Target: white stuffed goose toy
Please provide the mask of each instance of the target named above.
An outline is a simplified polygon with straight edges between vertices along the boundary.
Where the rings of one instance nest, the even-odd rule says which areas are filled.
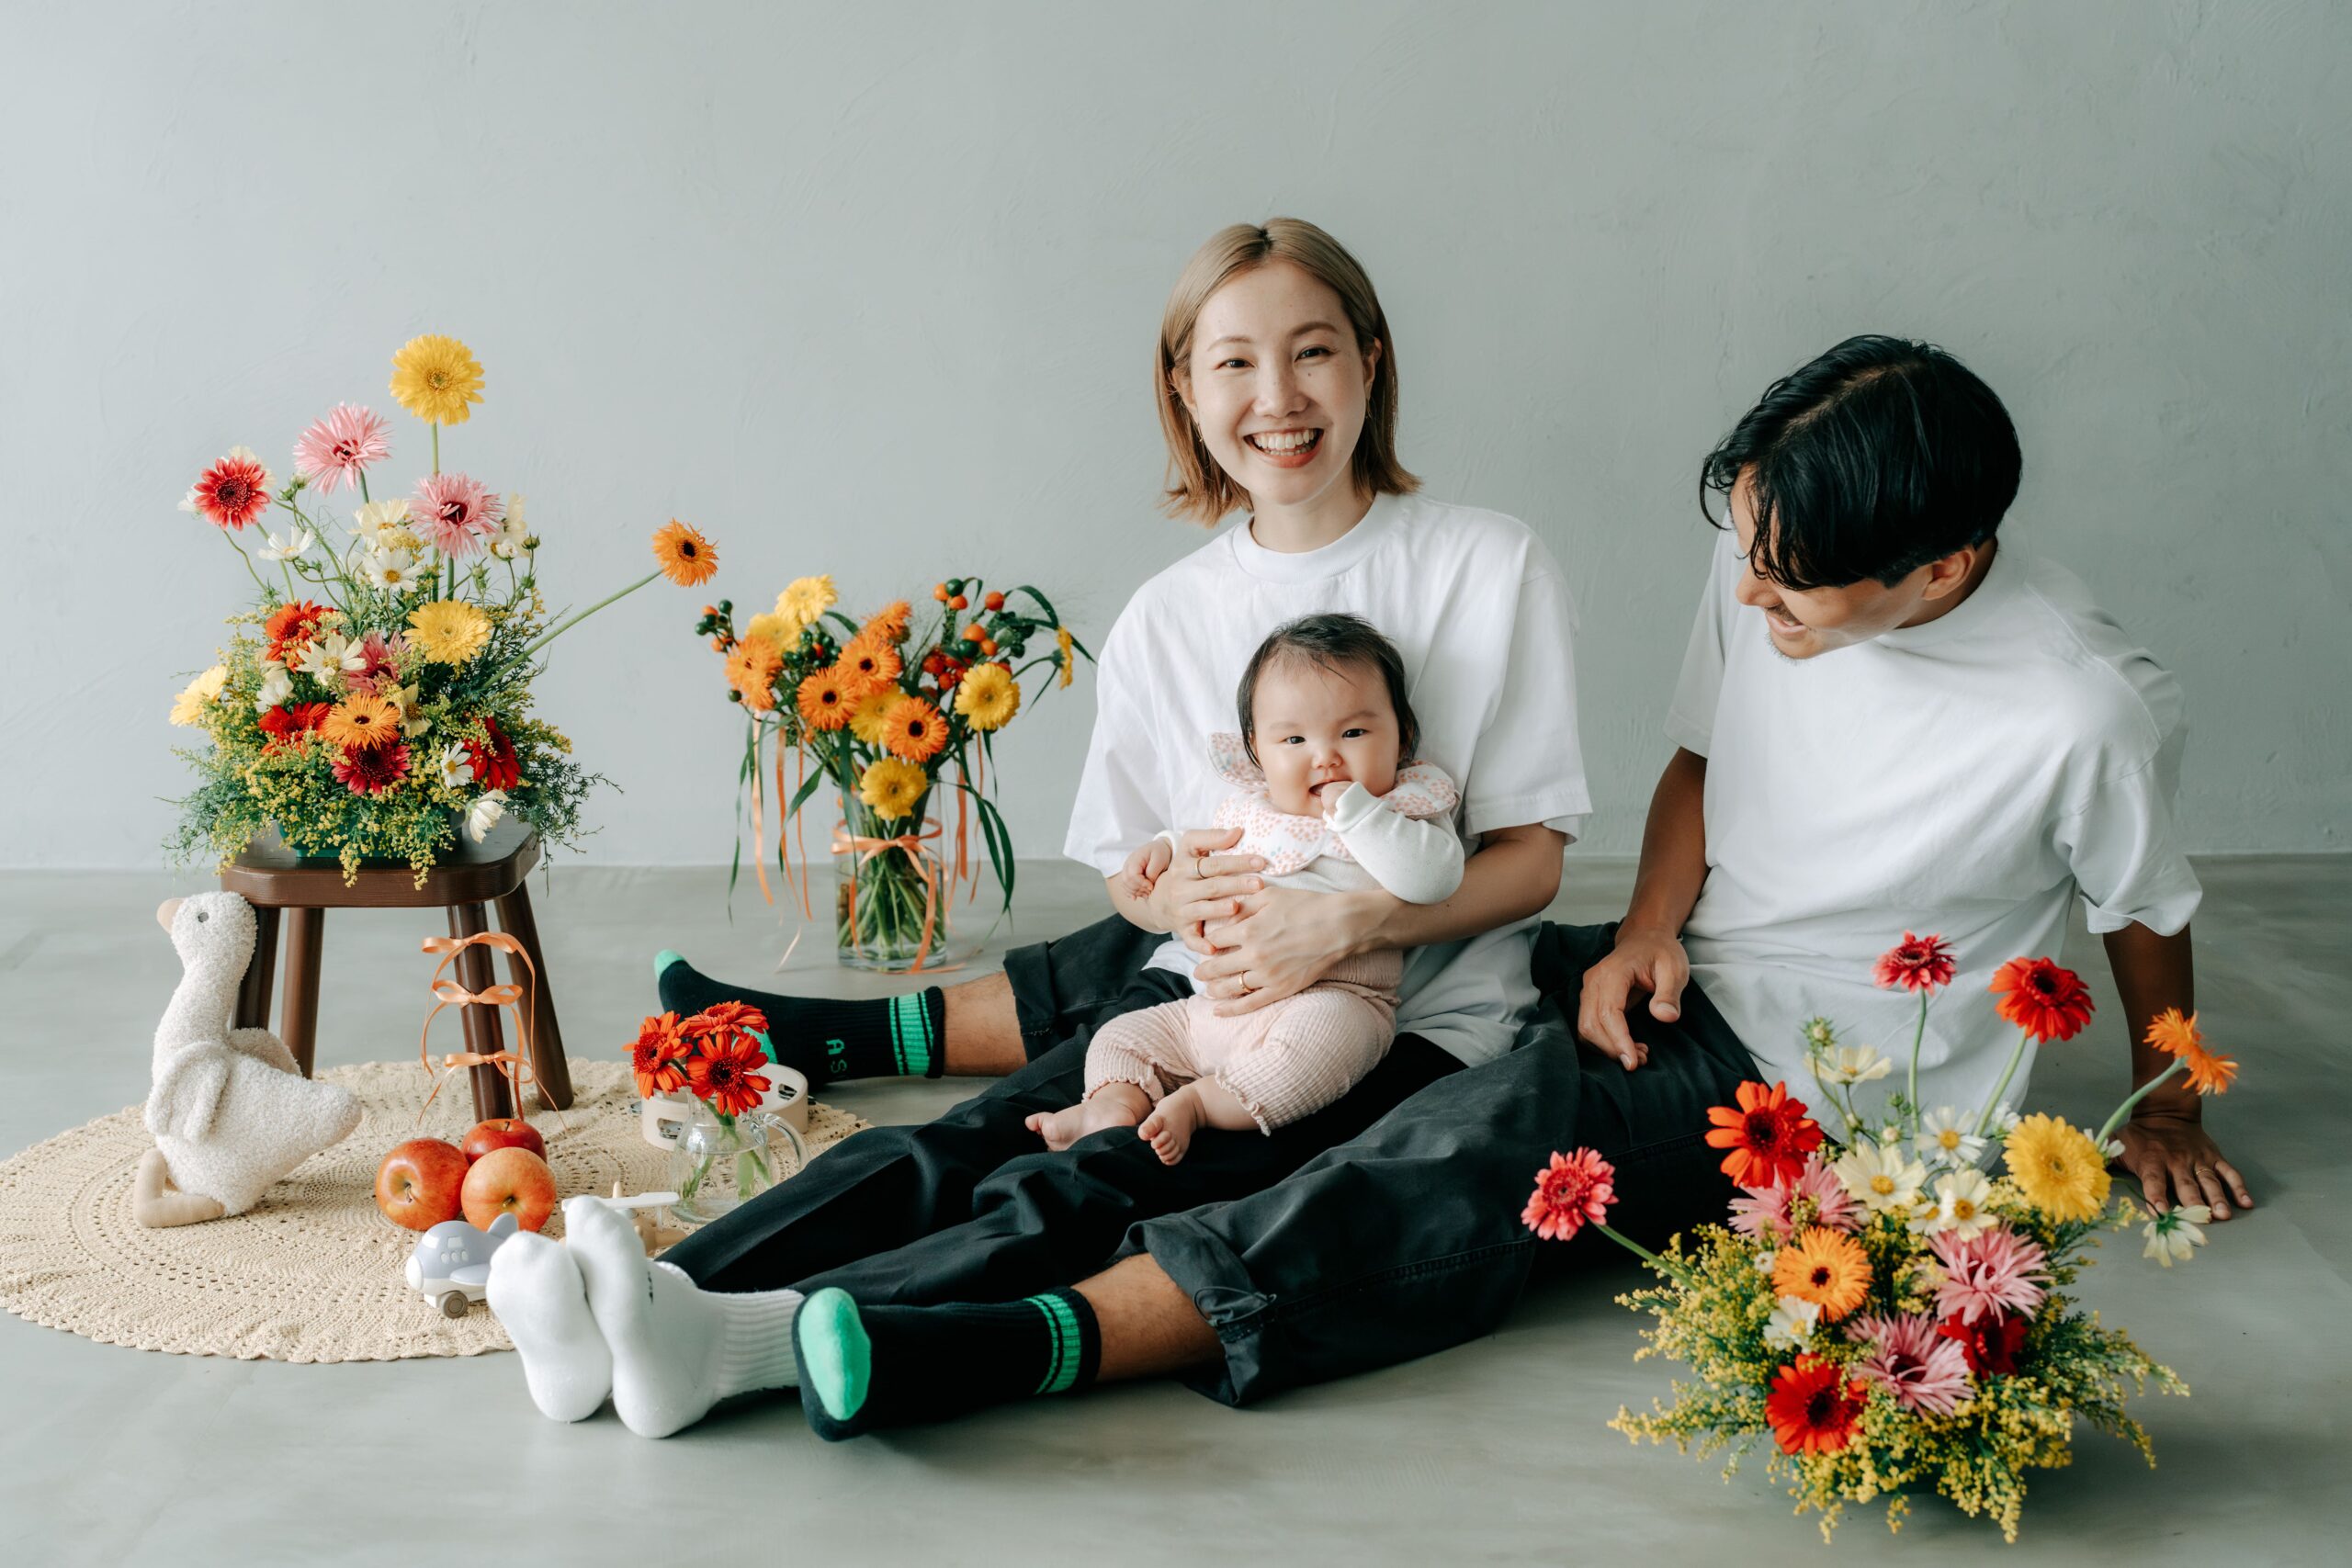
[[[216,891],[167,901],[156,911],[184,964],[184,976],[155,1033],[151,1089],[144,1120],[159,1146],[143,1156],[134,1183],[133,1217],[149,1227],[185,1224],[243,1213],[257,1202],[268,1187],[309,1156],[347,1136],[360,1122],[363,1110],[349,1090],[302,1077],[288,1049],[267,1029],[230,1027],[236,997],[254,948],[258,925],[250,905],[237,894]]]

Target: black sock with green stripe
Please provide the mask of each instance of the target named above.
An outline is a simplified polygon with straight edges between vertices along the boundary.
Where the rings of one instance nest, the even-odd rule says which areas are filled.
[[[665,950],[655,958],[657,987],[662,1008],[687,1017],[720,1001],[738,1001],[760,1009],[768,1018],[771,1057],[803,1073],[816,1087],[836,1079],[899,1076],[940,1077],[944,1069],[944,991],[938,987],[883,999],[857,1000],[789,997],[725,985],[702,975],[675,952]]]
[[[1100,1326],[1089,1303],[1073,1291],[1058,1290],[1004,1304],[924,1307],[858,1306],[844,1292],[829,1288],[809,1295],[794,1318],[793,1334],[802,1402],[811,1427],[827,1440],[839,1440],[882,1428],[941,1421],[1001,1402],[1083,1389],[1097,1376],[1101,1347]]]

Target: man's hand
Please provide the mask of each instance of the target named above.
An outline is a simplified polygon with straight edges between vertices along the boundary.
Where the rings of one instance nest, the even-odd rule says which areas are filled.
[[[1173,857],[1173,846],[1164,838],[1156,836],[1130,854],[1119,874],[1121,891],[1136,901],[1148,901],[1162,873],[1166,871]]]
[[[2146,1201],[2157,1211],[2191,1203],[2206,1204],[2217,1223],[2230,1218],[2231,1207],[2250,1208],[2254,1203],[2241,1175],[2227,1162],[2199,1120],[2167,1111],[2151,1111],[2143,1108],[2126,1123],[2120,1135],[2124,1149],[2116,1163],[2140,1181]]]
[[[1216,945],[1195,971],[1220,1016],[1240,1016],[1303,991],[1355,952],[1377,921],[1374,908],[1363,894],[1313,892],[1276,886],[1240,899],[1240,919],[1211,922],[1205,937]]]
[[[1263,859],[1253,855],[1218,855],[1215,852],[1230,848],[1240,840],[1240,828],[1188,830],[1179,835],[1178,851],[1156,881],[1148,901],[1160,924],[1195,952],[1207,956],[1217,951],[1204,935],[1203,922],[1231,918],[1240,912],[1242,897],[1261,891]]]
[[[1646,1063],[1647,1046],[1634,1037],[1626,1022],[1626,1009],[1636,991],[1650,994],[1650,1015],[1662,1021],[1674,1021],[1679,1018],[1679,998],[1690,974],[1687,953],[1676,935],[1663,931],[1621,924],[1612,953],[1584,973],[1577,1024],[1579,1036],[1615,1057],[1630,1071]]]

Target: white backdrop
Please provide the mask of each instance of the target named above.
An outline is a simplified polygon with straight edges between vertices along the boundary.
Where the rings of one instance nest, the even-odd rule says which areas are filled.
[[[1188,252],[1224,222],[1297,213],[1335,231],[1374,274],[1395,327],[1406,458],[1435,492],[1523,516],[1564,559],[1582,603],[1583,731],[1598,806],[1589,847],[1630,851],[1665,743],[1657,731],[1711,537],[1693,509],[1697,459],[1770,378],[1855,330],[1932,337],[1987,376],[2022,427],[2028,475],[2006,537],[2068,562],[2185,681],[2193,719],[2183,819],[2200,850],[2343,849],[2352,791],[2352,536],[2346,532],[2352,276],[2352,11],[2313,5],[192,5],[7,6],[0,33],[0,443],[14,513],[0,592],[0,865],[151,864],[182,782],[164,711],[249,582],[178,498],[207,461],[241,441],[285,469],[296,433],[339,399],[396,415],[395,476],[421,470],[424,434],[385,395],[390,351],[415,332],[460,335],[487,365],[487,400],[445,444],[447,463],[528,497],[552,597],[582,603],[643,569],[645,536],[673,513],[705,528],[724,556],[710,591],[650,587],[558,647],[541,706],[622,789],[597,801],[592,857],[619,863],[725,860],[740,721],[691,623],[705,596],[760,605],[794,574],[830,570],[861,609],[961,569],[1038,582],[1096,640],[1136,583],[1201,539],[1151,510],[1162,468],[1148,371],[1159,305]],[[1087,685],[1040,700],[1007,738],[1006,810],[1024,854],[1055,853],[1091,710]]]

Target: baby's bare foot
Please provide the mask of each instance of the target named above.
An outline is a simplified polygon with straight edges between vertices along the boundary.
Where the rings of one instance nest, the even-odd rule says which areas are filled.
[[[1125,1083],[1105,1086],[1084,1101],[1055,1112],[1035,1114],[1023,1124],[1042,1136],[1049,1149],[1061,1150],[1083,1137],[1104,1129],[1135,1126],[1150,1110],[1150,1100],[1141,1089]]]
[[[1137,1126],[1138,1136],[1150,1143],[1163,1164],[1171,1166],[1184,1158],[1193,1136],[1202,1123],[1204,1113],[1198,1095],[1190,1085],[1162,1099],[1156,1110]]]
[[[1086,1107],[1082,1102],[1055,1112],[1032,1114],[1023,1125],[1042,1137],[1049,1149],[1059,1150],[1066,1148],[1083,1134]]]

